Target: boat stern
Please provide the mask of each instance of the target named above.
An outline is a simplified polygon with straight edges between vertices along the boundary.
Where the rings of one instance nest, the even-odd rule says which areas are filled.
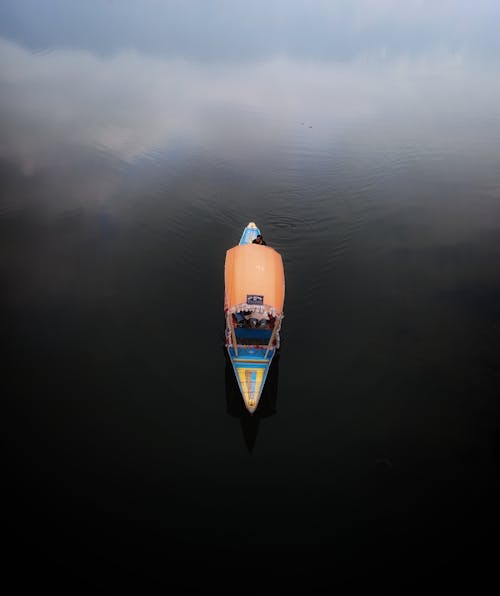
[[[251,244],[257,235],[261,233],[259,229],[254,222],[250,222],[243,231],[239,244]]]

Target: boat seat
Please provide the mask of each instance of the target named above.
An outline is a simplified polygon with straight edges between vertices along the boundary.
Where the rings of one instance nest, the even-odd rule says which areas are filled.
[[[237,340],[242,339],[253,339],[262,341],[262,343],[268,343],[271,337],[272,333],[272,329],[248,328],[236,328],[235,333]]]

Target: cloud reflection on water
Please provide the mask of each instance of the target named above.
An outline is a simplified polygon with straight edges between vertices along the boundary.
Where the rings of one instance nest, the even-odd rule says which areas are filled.
[[[100,55],[108,55],[129,50],[171,58],[181,58],[206,64],[212,62],[238,63],[271,60],[280,55],[292,60],[350,61],[366,54],[416,58],[444,48],[448,51],[470,53],[486,59],[499,54],[499,39],[496,25],[500,17],[500,7],[496,0],[477,0],[473,3],[462,0],[406,0],[402,2],[395,0],[256,0],[249,2],[230,0],[140,0],[69,2],[65,0],[3,0],[0,4],[0,35],[31,49],[67,48],[88,50]]]
[[[289,131],[302,123],[313,126],[312,143],[332,143],[339,134],[359,130],[380,119],[385,120],[383,143],[392,138],[396,143],[411,130],[414,136],[424,126],[428,143],[430,131],[446,121],[464,128],[468,117],[497,120],[499,116],[500,86],[495,69],[462,56],[442,54],[418,59],[359,59],[349,62],[305,62],[282,58],[242,65],[219,65],[204,66],[183,60],[155,58],[135,52],[124,52],[102,59],[86,51],[55,51],[45,54],[34,54],[4,39],[0,43],[2,95],[0,99],[1,126],[0,157],[19,165],[26,175],[54,165],[62,166],[84,147],[101,150],[127,163],[152,151],[180,143],[207,146],[223,158],[229,158],[243,146],[247,152],[261,153],[290,142]]]

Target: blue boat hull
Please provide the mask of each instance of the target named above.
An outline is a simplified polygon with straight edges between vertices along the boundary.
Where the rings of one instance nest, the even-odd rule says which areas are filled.
[[[253,415],[258,405],[275,351],[274,348],[269,351],[265,358],[265,346],[257,346],[247,347],[239,346],[237,357],[233,347],[228,347],[228,352],[238,384],[241,393],[247,410]]]

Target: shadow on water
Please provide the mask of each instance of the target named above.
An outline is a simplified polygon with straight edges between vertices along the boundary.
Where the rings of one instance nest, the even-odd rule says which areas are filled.
[[[225,372],[225,386],[227,413],[234,417],[239,418],[242,431],[246,446],[251,454],[256,442],[260,420],[272,416],[276,413],[277,394],[278,390],[279,366],[280,353],[278,352],[273,359],[257,409],[252,416],[246,409],[244,403],[227,350],[224,347],[225,361],[226,359]]]

